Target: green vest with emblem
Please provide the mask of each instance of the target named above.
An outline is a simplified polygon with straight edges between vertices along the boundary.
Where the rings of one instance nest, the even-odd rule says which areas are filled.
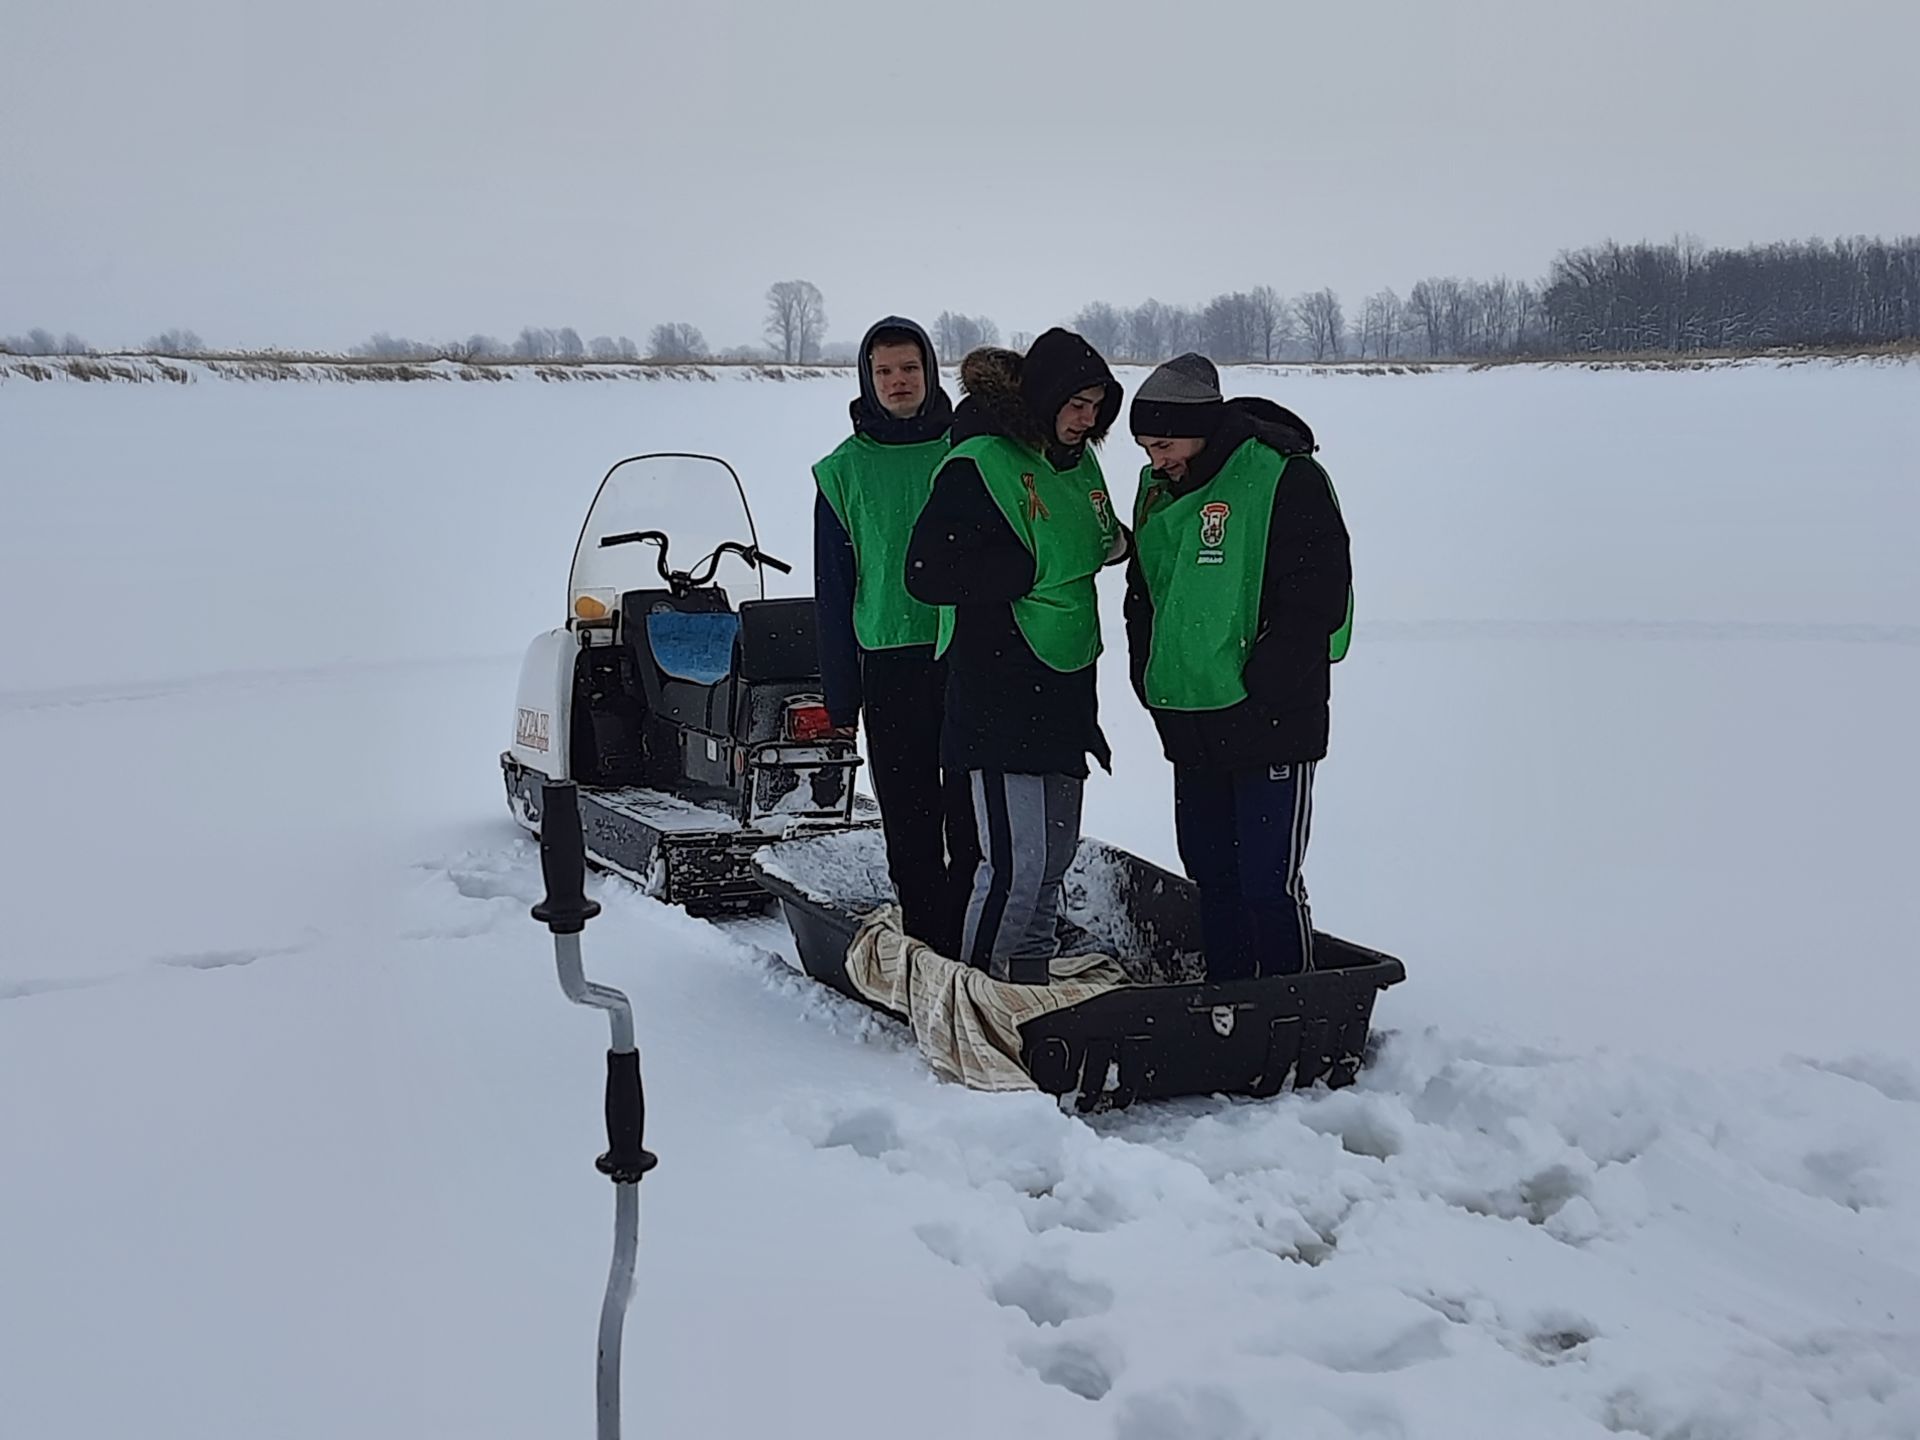
[[[1275,492],[1291,459],[1258,440],[1243,441],[1210,482],[1178,498],[1145,468],[1135,506],[1135,544],[1155,613],[1145,680],[1147,701],[1155,709],[1205,712],[1227,708],[1247,699],[1242,673],[1257,631]],[[1350,587],[1346,619],[1331,638],[1329,656],[1334,662],[1344,657],[1350,637],[1353,601]]]
[[[1024,639],[1042,663],[1065,674],[1092,665],[1102,651],[1095,580],[1112,546],[1118,526],[1098,461],[1089,447],[1072,469],[1058,472],[1042,455],[1006,437],[977,435],[953,446],[949,458],[973,460],[999,510],[1035,560],[1035,580],[1030,592],[1012,603],[1013,617]],[[940,608],[936,654],[943,654],[952,638],[955,619],[953,606]]]
[[[884,650],[934,643],[939,622],[935,608],[910,596],[904,581],[906,554],[913,525],[931,494],[932,476],[949,451],[947,437],[911,444],[887,445],[856,433],[813,467],[814,478],[824,498],[848,533],[854,551],[857,572],[853,614],[855,637],[864,650]]]

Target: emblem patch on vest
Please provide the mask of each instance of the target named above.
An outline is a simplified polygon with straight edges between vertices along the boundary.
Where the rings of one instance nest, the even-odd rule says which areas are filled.
[[[1215,501],[1202,506],[1200,512],[1200,538],[1202,549],[1195,562],[1201,564],[1223,564],[1225,557],[1221,552],[1225,540],[1227,520],[1230,514],[1230,506],[1224,502]]]
[[[1109,500],[1104,490],[1096,489],[1089,492],[1088,498],[1103,532],[1109,529],[1113,523],[1109,510]]]

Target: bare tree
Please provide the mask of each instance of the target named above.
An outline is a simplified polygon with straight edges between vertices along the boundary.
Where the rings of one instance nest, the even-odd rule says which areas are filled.
[[[1272,286],[1262,285],[1254,289],[1249,296],[1255,333],[1259,341],[1261,358],[1271,362],[1284,346],[1290,331],[1288,308],[1283,298]]]
[[[396,361],[401,360],[431,360],[440,358],[447,353],[448,347],[391,335],[386,332],[377,332],[365,342],[350,348],[349,354],[361,358]]]
[[[1125,345],[1127,336],[1127,322],[1119,310],[1105,302],[1096,302],[1082,308],[1072,319],[1072,328],[1104,357],[1115,356],[1121,353]]]
[[[1127,339],[1124,351],[1125,358],[1145,363],[1157,363],[1172,354],[1167,345],[1168,322],[1167,307],[1156,299],[1150,298],[1127,314]]]
[[[687,322],[673,322],[654,326],[649,343],[649,358],[658,361],[682,363],[705,359],[709,353],[707,343],[699,329]]]
[[[1294,302],[1294,312],[1315,360],[1340,359],[1344,327],[1344,318],[1338,296],[1329,287],[1297,298]]]
[[[1407,322],[1410,330],[1419,334],[1423,341],[1427,358],[1442,354],[1442,314],[1437,280],[1423,279],[1414,285],[1406,302]]]
[[[610,336],[601,335],[594,338],[587,344],[590,358],[597,362],[618,361],[621,357],[618,343]]]
[[[1173,355],[1200,350],[1203,344],[1202,313],[1188,306],[1169,306],[1165,312],[1167,354]]]
[[[151,353],[174,356],[187,356],[202,353],[206,347],[200,336],[190,329],[172,329],[148,339],[144,348]]]
[[[1270,336],[1261,317],[1260,306],[1251,293],[1232,292],[1215,296],[1203,310],[1201,320],[1206,354],[1224,364],[1270,357]]]
[[[92,347],[80,337],[70,331],[60,337],[43,328],[36,327],[23,336],[9,336],[0,341],[0,349],[14,354],[45,356],[79,356],[93,353]]]
[[[823,296],[817,286],[806,279],[776,282],[767,292],[768,309],[764,333],[786,363],[810,364],[824,337],[826,324]]]
[[[560,329],[556,337],[558,358],[569,361],[577,361],[586,358],[586,346],[576,330],[571,326]]]
[[[1392,358],[1403,327],[1403,302],[1390,287],[1367,298],[1363,305],[1360,353],[1383,361]]]
[[[944,310],[936,319],[934,336],[938,353],[951,359],[958,359],[974,349],[984,345],[995,346],[1000,345],[1000,333],[995,322],[985,315],[975,317]]]
[[[512,357],[519,360],[538,361],[552,359],[557,353],[557,338],[551,330],[534,327],[523,327],[512,348]]]
[[[1033,343],[1035,336],[1032,332],[1015,331],[1010,338],[1009,347],[1023,354]]]

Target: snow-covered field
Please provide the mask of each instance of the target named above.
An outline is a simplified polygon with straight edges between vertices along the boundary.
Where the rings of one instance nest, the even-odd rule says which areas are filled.
[[[1334,755],[1322,769],[1308,876],[1320,925],[1403,956],[1410,979],[1382,999],[1383,1057],[1353,1090],[1254,1103],[1193,1100],[1084,1123],[1037,1096],[985,1096],[932,1082],[900,1032],[792,974],[774,921],[714,928],[609,883],[585,941],[589,972],[634,996],[660,1170],[648,1180],[626,1378],[629,1435],[1287,1440],[1339,1437],[1920,1437],[1920,904],[1911,879],[1920,796],[1920,366],[1815,364],[1670,374],[1527,369],[1420,376],[1238,376],[1311,420],[1354,531],[1360,627],[1336,682]],[[525,913],[540,891],[536,853],[508,822],[498,777],[521,646],[557,620],[579,515],[610,460],[645,449],[717,450],[742,471],[768,548],[808,570],[809,463],[843,433],[845,380],[648,383],[0,385],[0,740],[9,759],[0,887],[0,1433],[10,1440],[505,1437],[591,1433],[594,1329],[610,1243],[611,1187],[594,1172],[605,1022],[560,996],[547,935]],[[1112,574],[1105,716],[1119,761],[1089,788],[1087,830],[1173,864],[1169,775],[1124,685]],[[1128,494],[1139,451],[1116,436],[1106,464]]]

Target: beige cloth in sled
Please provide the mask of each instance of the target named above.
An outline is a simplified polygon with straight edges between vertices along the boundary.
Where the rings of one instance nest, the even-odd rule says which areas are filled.
[[[1019,1026],[1035,1017],[1075,1004],[1129,983],[1118,961],[1104,954],[1055,957],[1050,966],[1051,983],[1045,987],[1005,983],[947,957],[902,932],[899,907],[887,904],[863,917],[850,946],[846,966],[850,981],[868,1000],[909,1017],[921,1055],[939,1075],[972,1088],[997,1091],[1037,1089],[1020,1064]]]

